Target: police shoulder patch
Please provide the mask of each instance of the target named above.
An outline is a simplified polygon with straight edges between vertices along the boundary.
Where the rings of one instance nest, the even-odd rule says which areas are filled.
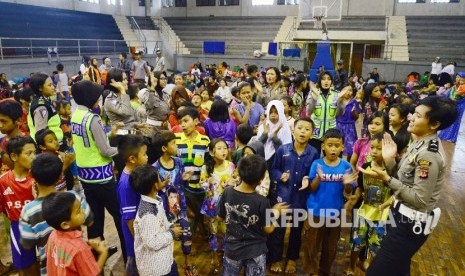
[[[42,109],[41,111],[40,109],[40,115],[43,117],[41,118],[45,118],[46,117],[48,112],[47,111],[46,109]]]
[[[438,152],[439,150],[439,141],[435,139],[434,139],[432,140],[431,140],[428,146],[427,150],[431,152]]]

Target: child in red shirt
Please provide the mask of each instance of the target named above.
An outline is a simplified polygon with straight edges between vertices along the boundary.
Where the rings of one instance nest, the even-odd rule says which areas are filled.
[[[36,257],[36,249],[27,250],[22,247],[20,243],[19,222],[20,215],[23,207],[34,199],[33,192],[33,184],[35,181],[30,174],[30,170],[32,162],[36,154],[36,149],[35,144],[31,137],[18,136],[10,139],[6,147],[7,153],[14,164],[14,168],[0,177],[0,212],[4,212],[11,223],[11,246],[13,265],[16,269],[20,271],[20,275],[39,275],[39,269]]]
[[[14,94],[14,99],[21,105],[22,109],[22,115],[19,126],[20,131],[25,135],[29,135],[29,128],[27,122],[27,116],[29,111],[30,105],[34,96],[34,93],[31,88],[28,87],[18,91]]]
[[[81,224],[83,225],[86,217],[80,202],[73,193],[52,193],[43,200],[42,207],[43,216],[47,223],[55,229],[49,236],[46,248],[47,260],[47,273],[49,276],[62,275],[86,275],[90,276],[99,275],[103,275],[103,269],[109,255],[107,247],[103,241],[94,240],[90,240],[86,243],[82,238]],[[97,262],[93,256],[92,249],[97,253]]]
[[[66,101],[60,101],[56,103],[57,105],[57,110],[60,117],[61,122],[60,126],[63,132],[64,136],[68,139],[72,138],[71,137],[71,103]]]

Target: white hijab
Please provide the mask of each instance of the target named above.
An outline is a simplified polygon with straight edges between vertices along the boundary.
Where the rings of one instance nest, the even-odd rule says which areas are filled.
[[[286,116],[284,112],[284,108],[283,103],[279,100],[273,100],[268,103],[267,107],[266,112],[267,117],[265,123],[269,126],[268,138],[264,146],[265,148],[265,159],[268,160],[272,157],[275,152],[275,147],[274,149],[273,143],[271,139],[273,134],[281,123],[282,126],[277,135],[277,137],[282,141],[282,145],[292,143],[292,136],[290,128],[288,124]],[[269,116],[272,105],[276,108],[279,116],[279,120],[275,125],[269,120]],[[258,138],[262,135],[264,130],[263,125],[260,125],[258,129],[257,136]]]

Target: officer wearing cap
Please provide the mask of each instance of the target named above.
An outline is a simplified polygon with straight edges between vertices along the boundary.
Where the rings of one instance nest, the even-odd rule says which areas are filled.
[[[334,82],[334,86],[336,90],[340,91],[346,86],[349,84],[348,81],[348,74],[346,70],[344,70],[344,60],[340,59],[337,63],[337,69],[335,73]]]
[[[397,165],[395,159],[397,148],[390,135],[385,135],[383,142],[383,155],[386,165],[392,176],[385,171],[374,169],[370,172],[359,168],[362,173],[377,177],[385,182],[394,192],[394,204],[391,210],[393,220],[388,225],[387,234],[383,241],[374,261],[367,271],[366,275],[410,275],[410,267],[411,259],[424,243],[438,222],[440,214],[440,209],[436,207],[444,181],[445,170],[446,166],[444,150],[436,132],[448,127],[456,120],[458,113],[455,104],[449,99],[432,95],[422,100],[415,110],[407,130],[415,135],[416,139],[410,146]]]
[[[163,56],[161,56],[161,51],[162,50],[158,49],[156,51],[157,58],[156,56],[156,63],[154,71],[160,71],[160,72],[164,71],[165,65],[165,60]]]
[[[146,87],[146,80],[145,82],[146,77],[150,77],[150,68],[147,63],[146,61],[142,60],[142,56],[143,52],[139,50],[134,53],[134,60],[132,64],[131,69],[133,75],[133,79],[135,84],[138,84],[141,89]]]

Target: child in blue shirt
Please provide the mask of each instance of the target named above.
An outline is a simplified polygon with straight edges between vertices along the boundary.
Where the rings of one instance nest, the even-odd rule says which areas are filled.
[[[118,145],[118,152],[126,163],[118,183],[117,194],[120,207],[121,219],[123,235],[126,249],[127,258],[125,266],[125,271],[127,276],[138,275],[135,259],[134,244],[134,220],[136,216],[140,200],[140,195],[133,190],[129,183],[129,177],[133,170],[139,166],[147,164],[148,160],[147,151],[147,145],[145,140],[142,136],[132,135],[127,135],[122,137]]]
[[[311,275],[316,274],[331,275],[331,267],[336,255],[338,239],[339,240],[341,227],[340,222],[340,215],[344,202],[344,197],[350,196],[353,189],[353,185],[357,178],[357,173],[352,173],[352,169],[350,163],[340,158],[344,148],[344,138],[342,132],[337,129],[330,129],[324,134],[322,146],[325,156],[313,162],[310,171],[309,176],[304,178],[302,183],[302,187],[308,187],[310,182],[310,189],[311,193],[307,200],[308,219],[304,222],[304,240],[303,244],[304,258],[304,271],[309,272]],[[321,256],[318,260],[318,255],[321,251]]]
[[[319,156],[317,150],[308,143],[313,134],[314,126],[312,119],[302,117],[294,121],[294,142],[280,146],[274,155],[281,158],[275,158],[272,166],[270,170],[271,187],[270,188],[270,199],[272,206],[276,202],[284,202],[289,203],[292,209],[304,209],[306,200],[308,196],[308,191],[300,190],[303,177],[307,175],[311,165]],[[275,273],[280,273],[284,271],[291,274],[296,272],[296,262],[299,257],[301,242],[301,235],[304,222],[300,221],[296,227],[291,227],[290,231],[288,248],[286,254],[287,262],[285,268],[282,263],[286,226],[277,227],[275,231],[271,234],[267,244],[269,250],[267,259],[271,264],[271,271]]]
[[[159,135],[155,144],[159,146],[159,151],[163,154],[152,166],[157,169],[160,176],[160,180],[166,182],[167,186],[157,192],[159,197],[163,199],[163,204],[168,221],[172,223],[179,223],[183,229],[183,233],[181,237],[181,247],[185,257],[184,268],[186,275],[195,275],[195,267],[188,265],[188,256],[191,252],[192,239],[192,235],[187,218],[187,207],[186,198],[184,192],[184,188],[188,185],[188,181],[193,174],[193,171],[186,171],[181,159],[175,156],[178,152],[178,147],[176,143],[176,135],[169,131],[164,131]]]

